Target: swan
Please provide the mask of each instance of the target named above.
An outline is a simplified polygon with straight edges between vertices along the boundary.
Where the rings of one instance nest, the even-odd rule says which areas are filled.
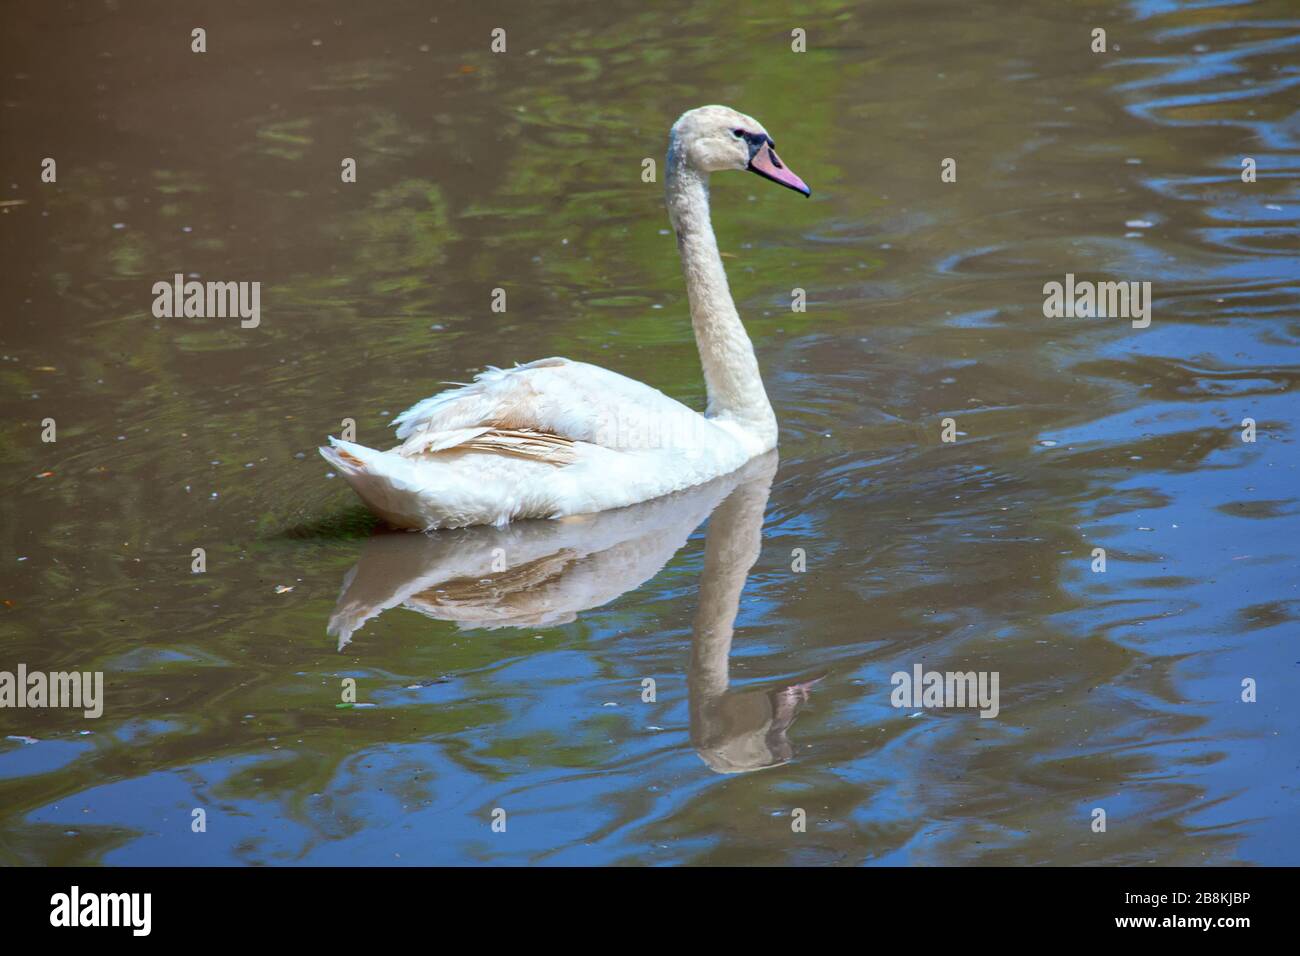
[[[509,369],[489,367],[470,384],[442,392],[415,405],[392,420],[401,444],[385,452],[330,436],[330,446],[318,449],[372,511],[395,527],[417,530],[505,524],[523,518],[561,518],[619,508],[656,498],[727,474],[777,446],[777,423],[761,379],[753,347],[734,306],[710,219],[708,185],[711,172],[745,169],[809,197],[811,189],[778,158],[772,138],[758,121],[729,107],[712,105],[686,111],[671,127],[665,170],[666,205],[682,261],[693,328],[706,385],[707,409],[702,415],[648,385],[594,365],[553,356]]]

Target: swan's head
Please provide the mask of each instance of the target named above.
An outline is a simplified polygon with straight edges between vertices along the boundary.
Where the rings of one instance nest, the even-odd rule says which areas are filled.
[[[689,110],[678,119],[671,129],[669,153],[699,172],[708,173],[730,170],[747,170],[808,196],[811,189],[778,158],[772,138],[758,121],[726,106],[712,105]]]

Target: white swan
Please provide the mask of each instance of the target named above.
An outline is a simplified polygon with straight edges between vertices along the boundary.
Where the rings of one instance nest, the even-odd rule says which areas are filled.
[[[709,216],[708,177],[712,171],[748,170],[809,196],[810,190],[776,155],[772,139],[755,119],[723,106],[707,106],[685,112],[672,127],[665,169],[667,205],[683,264],[693,327],[707,388],[707,411],[703,416],[649,386],[597,366],[553,357],[506,370],[491,368],[470,384],[428,398],[393,419],[402,444],[386,452],[333,438],[320,451],[375,513],[396,527],[427,530],[485,524],[504,525],[517,518],[556,518],[617,508],[654,498],[725,475],[777,445],[777,424],[763,386],[753,348],[735,309]]]

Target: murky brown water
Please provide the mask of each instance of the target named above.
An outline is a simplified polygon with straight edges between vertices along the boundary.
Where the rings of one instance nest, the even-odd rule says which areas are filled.
[[[507,13],[472,4],[219,4],[196,17],[168,3],[18,4],[0,36],[2,173],[0,670],[103,670],[107,703],[98,721],[67,710],[0,709],[0,863],[1300,863],[1297,418],[1300,17],[1292,3],[891,3],[752,5],[740,20],[731,4],[518,3]],[[361,441],[382,444],[393,413],[484,366],[562,354],[632,374],[699,408],[704,395],[660,185],[641,183],[641,158],[663,156],[667,126],[685,107],[723,101],[758,116],[815,193],[810,203],[749,176],[715,176],[714,222],[782,427],[780,456],[691,494],[589,519],[433,536],[381,535],[313,449],[350,416]],[[177,273],[262,283],[260,327],[219,319],[154,319],[151,285]],[[1000,714],[892,707],[890,674],[914,667],[999,673]],[[1066,277],[1152,282],[1152,323],[1043,316],[1043,284]],[[502,575],[490,570],[496,547],[526,557]],[[356,679],[358,707],[339,706],[343,679]],[[340,183],[341,158],[358,159],[358,183]],[[495,286],[509,289],[508,314],[489,311]],[[206,27],[208,52],[190,53],[192,27]],[[1108,29],[1109,52],[1089,52],[1095,26]],[[507,28],[507,54],[487,49],[495,26]],[[791,288],[807,289],[807,313],[789,311]],[[808,53],[790,52],[794,27],[808,30]],[[42,158],[57,159],[57,183],[40,182]],[[957,183],[939,181],[943,158],[957,159]],[[191,574],[192,548],[206,549],[207,573]],[[1241,182],[1242,157],[1257,160],[1257,182]],[[193,809],[207,810],[207,833],[190,832]]]

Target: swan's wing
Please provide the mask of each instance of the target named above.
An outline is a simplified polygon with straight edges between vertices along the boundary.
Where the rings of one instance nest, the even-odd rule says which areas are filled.
[[[418,403],[394,419],[402,455],[409,457],[452,449],[491,451],[565,464],[574,460],[574,442],[582,442],[615,449],[647,446],[649,440],[671,430],[674,440],[691,430],[700,431],[701,415],[649,386],[600,367],[559,358],[549,358],[508,369],[491,368],[477,376],[472,384],[448,390]]]

